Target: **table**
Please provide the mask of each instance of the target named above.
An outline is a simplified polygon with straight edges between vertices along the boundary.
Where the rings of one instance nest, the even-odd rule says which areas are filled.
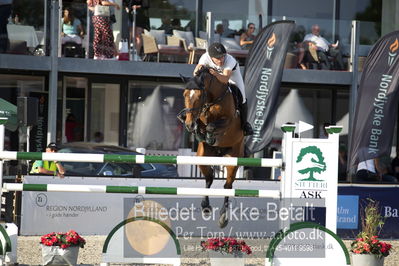
[[[21,25],[12,24],[8,24],[7,27],[9,41],[25,41],[27,42],[27,46],[30,47],[35,48],[39,43],[35,30],[33,26]]]

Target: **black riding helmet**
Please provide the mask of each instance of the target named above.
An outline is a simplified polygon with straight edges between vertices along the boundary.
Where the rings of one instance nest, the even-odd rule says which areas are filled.
[[[208,48],[208,53],[210,57],[216,58],[220,58],[226,55],[226,50],[224,46],[220,43],[216,42],[214,43],[212,43]]]

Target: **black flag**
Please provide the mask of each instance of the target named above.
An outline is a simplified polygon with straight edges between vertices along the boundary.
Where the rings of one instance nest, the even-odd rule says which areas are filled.
[[[250,153],[256,152],[264,148],[271,140],[275,121],[279,91],[288,44],[290,39],[291,33],[295,26],[294,21],[289,21],[285,20],[272,23],[265,27],[257,36],[249,52],[244,73],[244,80],[246,91],[246,95],[248,102],[248,121],[252,126],[254,130],[254,134],[246,138],[246,150]]]
[[[358,96],[353,121],[349,155],[350,157],[349,166],[355,166],[359,162],[390,154],[393,135],[393,131],[397,118],[398,97],[399,67],[398,53],[399,43],[399,31],[395,31],[384,36],[377,42],[371,51],[366,60],[358,91]]]

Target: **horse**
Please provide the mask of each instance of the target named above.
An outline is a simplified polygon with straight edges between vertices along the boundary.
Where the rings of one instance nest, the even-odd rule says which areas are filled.
[[[197,72],[196,76],[189,78],[182,77],[186,85],[185,89],[183,93],[185,108],[178,115],[179,120],[183,122],[188,132],[194,134],[199,143],[196,156],[244,157],[244,134],[241,125],[241,118],[236,108],[235,99],[228,85],[219,81],[216,77],[209,73],[209,68],[203,67]],[[205,178],[206,183],[205,187],[210,188],[213,182],[214,176],[214,169],[210,166],[200,165],[199,167]],[[231,189],[239,166],[226,166],[227,170],[227,177],[224,185],[224,189]],[[227,215],[228,205],[228,197],[225,197],[223,205],[220,211],[219,225],[222,229],[227,225],[228,221]],[[211,213],[211,208],[209,201],[209,197],[205,196],[201,203],[202,210],[206,213]]]

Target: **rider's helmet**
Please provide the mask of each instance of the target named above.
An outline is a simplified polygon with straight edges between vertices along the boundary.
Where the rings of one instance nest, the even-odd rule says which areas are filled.
[[[226,50],[224,46],[220,43],[216,42],[214,43],[212,43],[208,48],[208,53],[210,57],[216,58],[220,58],[226,55]]]

